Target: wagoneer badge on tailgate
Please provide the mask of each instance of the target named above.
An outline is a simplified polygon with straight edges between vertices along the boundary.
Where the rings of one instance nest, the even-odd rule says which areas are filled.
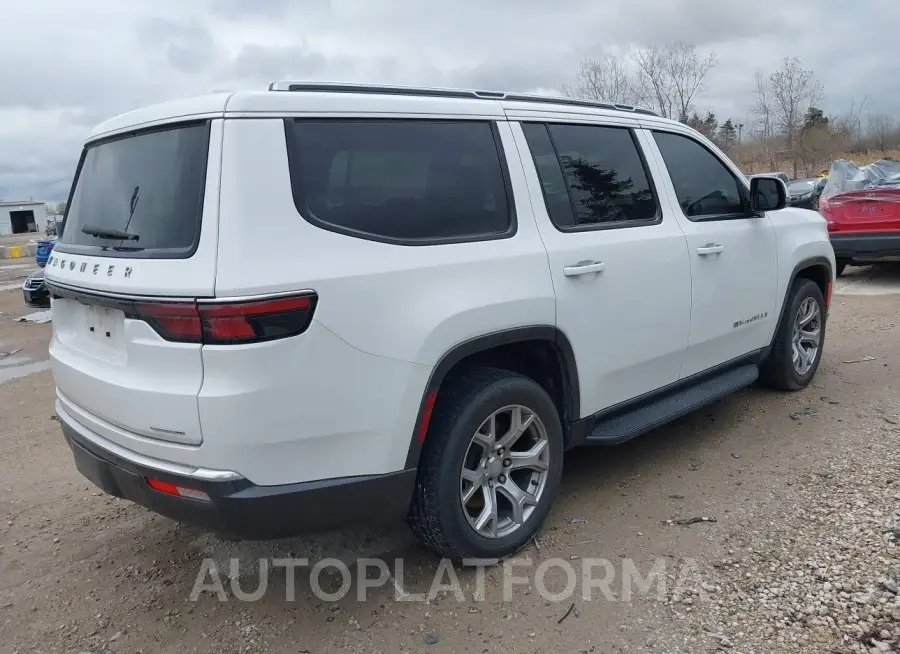
[[[57,267],[64,270],[68,266],[68,270],[74,270],[77,264],[76,260],[69,260],[53,255],[48,259],[48,266]],[[88,273],[88,263],[83,261],[79,267],[79,272],[83,274],[89,274],[96,275],[100,274],[101,268],[101,264],[94,264]],[[105,269],[106,277],[112,277],[116,269],[116,264],[110,264]],[[126,266],[124,269],[124,278],[130,278],[132,273],[132,267]]]

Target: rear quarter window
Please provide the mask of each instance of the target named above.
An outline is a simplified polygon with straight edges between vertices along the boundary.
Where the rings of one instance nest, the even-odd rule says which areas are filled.
[[[158,130],[139,132],[89,145],[83,153],[69,202],[64,225],[57,247],[60,251],[110,256],[187,258],[196,250],[201,223],[209,142],[209,123],[186,123]]]
[[[296,207],[303,217],[319,227],[358,237],[410,245],[501,238],[514,234],[515,224],[504,159],[494,125],[487,121],[297,119],[285,121],[291,180]]]

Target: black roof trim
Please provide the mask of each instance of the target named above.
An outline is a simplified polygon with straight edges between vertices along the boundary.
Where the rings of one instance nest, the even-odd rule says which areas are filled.
[[[480,90],[472,90],[359,84],[291,81],[273,81],[267,90],[274,91],[347,93],[370,93],[425,97],[497,100],[589,107],[654,116],[660,115],[650,110],[629,105],[564,97],[545,96]]]

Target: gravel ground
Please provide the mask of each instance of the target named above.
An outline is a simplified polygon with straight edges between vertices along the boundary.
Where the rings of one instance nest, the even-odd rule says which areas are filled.
[[[536,543],[521,554],[532,562],[513,571],[529,580],[504,599],[504,569],[487,571],[484,601],[472,600],[477,581],[471,570],[457,571],[465,597],[445,593],[427,602],[398,602],[391,582],[359,602],[353,592],[335,603],[316,598],[305,575],[297,575],[296,600],[285,601],[285,573],[272,573],[267,591],[256,601],[242,601],[238,593],[255,589],[255,572],[248,564],[260,558],[335,556],[352,564],[357,556],[377,556],[391,562],[395,581],[408,593],[428,591],[441,563],[414,543],[404,529],[354,530],[271,543],[225,543],[199,530],[174,523],[127,502],[103,496],[76,472],[52,415],[53,383],[46,371],[0,385],[0,652],[293,652],[697,652],[900,652],[900,544],[900,391],[896,382],[900,356],[897,285],[880,284],[878,294],[858,281],[872,271],[854,271],[836,293],[822,367],[810,389],[789,395],[752,388],[618,448],[577,450],[568,457],[561,495]],[[608,596],[596,591],[585,601],[580,575],[574,595],[550,599],[533,574],[540,562],[555,559],[557,567],[545,577],[549,592],[560,593],[566,580],[559,567],[569,565],[578,572],[595,556],[610,561],[617,571]],[[20,325],[10,319],[24,312],[17,292],[0,293],[0,342],[37,361],[45,356],[49,325]],[[190,594],[205,562],[214,561],[224,573],[232,557],[244,564],[235,586],[223,579],[227,602],[206,591],[193,601]],[[621,573],[628,560],[645,576],[655,562],[665,563],[666,583],[628,598]],[[335,576],[325,574],[322,586],[335,590]],[[712,519],[682,526],[676,521],[701,517]],[[402,576],[392,565],[399,556],[404,561]]]
[[[683,625],[681,646],[672,651],[704,651],[704,646],[753,653],[777,651],[814,652],[900,652],[900,430],[900,420],[891,408],[875,405],[870,412],[860,413],[853,429],[823,443],[824,449],[817,454],[815,469],[785,482],[785,501],[757,516],[756,524],[765,527],[751,532],[735,531],[729,534],[726,556],[713,563],[713,571],[697,590],[704,595],[695,611],[690,609],[699,599],[695,594],[673,603],[672,614]]]

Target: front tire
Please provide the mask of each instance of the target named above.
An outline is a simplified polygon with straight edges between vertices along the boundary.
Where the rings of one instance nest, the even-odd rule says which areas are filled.
[[[820,363],[824,344],[826,320],[824,297],[818,285],[811,280],[802,278],[794,281],[788,294],[786,310],[777,329],[771,353],[761,368],[761,380],[767,385],[778,390],[795,391],[805,388],[813,379]]]
[[[558,411],[546,391],[530,378],[509,371],[477,367],[440,388],[421,459],[410,518],[411,527],[428,548],[455,561],[466,559],[501,559],[517,552],[530,542],[543,523],[557,494],[562,471],[563,433]]]

